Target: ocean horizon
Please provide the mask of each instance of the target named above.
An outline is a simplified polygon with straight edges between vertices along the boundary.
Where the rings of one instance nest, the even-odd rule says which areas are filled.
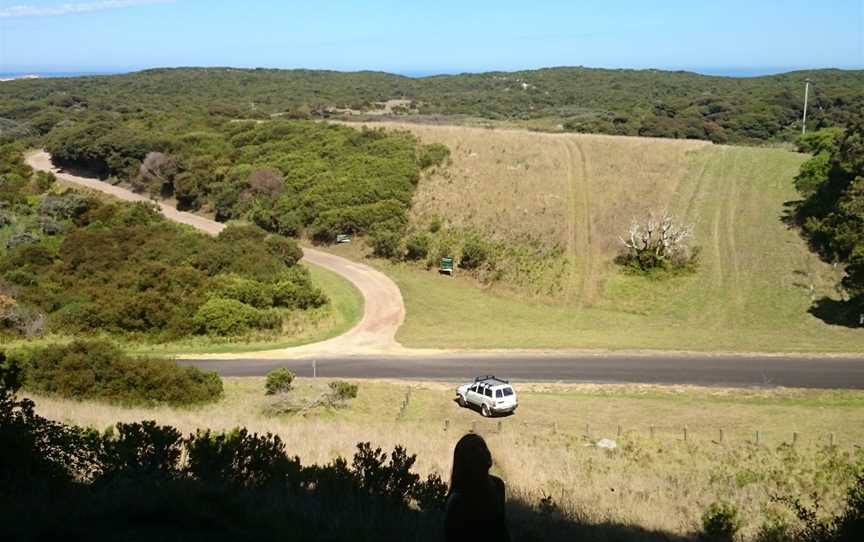
[[[729,68],[619,68],[623,69],[656,69],[662,71],[685,71],[707,76],[740,77],[754,77],[776,75],[795,71],[825,69],[834,68],[784,67],[739,68],[731,67]],[[0,72],[0,79],[5,80],[18,79],[35,76],[41,78],[54,78],[119,75],[157,68],[138,68],[103,70],[57,71],[49,70],[20,70],[4,72]],[[524,69],[501,69],[462,70],[456,69],[426,70],[374,70],[415,78],[443,75],[474,74],[497,71],[527,71],[539,68],[528,68]],[[854,66],[835,68],[845,70],[860,70],[864,67]],[[362,70],[336,70],[349,72]],[[293,69],[291,68],[271,68],[275,69]],[[599,68],[603,69],[620,69],[618,68]]]

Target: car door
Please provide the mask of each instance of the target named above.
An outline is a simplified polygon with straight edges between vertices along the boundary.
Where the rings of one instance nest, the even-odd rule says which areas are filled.
[[[480,406],[484,403],[486,385],[481,383],[476,385],[475,390],[473,401],[473,404]]]
[[[480,394],[478,393],[479,385],[474,383],[469,389],[466,395],[466,401],[471,404],[480,405]]]
[[[491,408],[494,404],[493,393],[492,389],[490,387],[486,387],[483,391],[483,402]]]

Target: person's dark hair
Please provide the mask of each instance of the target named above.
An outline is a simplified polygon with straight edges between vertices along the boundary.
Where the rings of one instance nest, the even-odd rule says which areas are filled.
[[[450,493],[457,493],[466,497],[472,497],[479,492],[484,493],[488,491],[488,474],[492,464],[491,454],[484,439],[479,435],[470,433],[463,436],[458,442],[454,450],[453,464],[451,476]]]

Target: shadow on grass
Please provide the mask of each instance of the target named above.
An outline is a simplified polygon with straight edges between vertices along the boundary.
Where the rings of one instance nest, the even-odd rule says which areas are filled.
[[[850,328],[859,328],[863,327],[861,321],[862,308],[856,303],[835,300],[830,298],[824,297],[815,302],[808,312],[829,325],[840,326]]]
[[[0,534],[7,541],[28,540],[121,540],[130,542],[251,540],[266,541],[443,541],[444,513],[440,510],[421,512],[403,507],[365,493],[299,493],[282,490],[228,492],[221,488],[177,481],[128,479],[114,481],[110,485],[70,488],[61,491],[37,484],[10,502],[1,497]],[[519,541],[684,542],[690,537],[625,524],[567,518],[556,511],[530,505],[518,499],[508,501],[509,524],[513,540]]]
[[[696,539],[696,536],[684,536],[663,531],[647,529],[640,526],[607,521],[597,522],[563,517],[556,512],[540,510],[520,501],[511,501],[508,505],[509,521],[513,540],[536,542],[544,541],[619,542],[682,542]]]
[[[481,416],[483,415],[479,406],[468,403],[464,406],[460,405],[458,398],[454,398],[453,401],[455,403],[461,408],[469,409]],[[495,413],[491,414],[488,418],[484,417],[486,419],[508,418],[515,415],[515,411],[509,411],[502,413]]]

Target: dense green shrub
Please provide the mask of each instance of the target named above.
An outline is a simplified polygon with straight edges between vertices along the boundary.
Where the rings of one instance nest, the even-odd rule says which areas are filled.
[[[209,294],[214,298],[231,299],[259,309],[264,309],[272,307],[274,303],[274,299],[271,285],[263,283],[253,279],[244,278],[235,274],[224,274],[214,278]]]
[[[374,255],[382,258],[395,259],[399,259],[402,252],[402,236],[400,232],[385,228],[375,230],[370,234],[369,239]]]
[[[345,381],[337,380],[329,383],[330,393],[332,398],[337,401],[344,401],[356,398],[358,393],[358,385]]]
[[[193,321],[199,332],[209,334],[223,336],[236,336],[246,334],[253,330],[272,328],[274,322],[268,317],[266,313],[235,299],[217,298],[210,299],[201,306],[195,314]]]
[[[292,267],[303,258],[303,253],[296,241],[280,236],[269,236],[265,242],[268,253],[276,257],[288,267]]]
[[[702,519],[702,525],[705,536],[710,540],[718,542],[731,542],[741,527],[742,523],[736,507],[729,503],[712,503],[704,513]]]
[[[56,177],[53,173],[49,172],[37,171],[34,176],[34,182],[38,191],[40,192],[44,192],[51,188],[56,182]]]
[[[14,360],[23,369],[25,387],[37,392],[79,399],[96,399],[125,404],[156,404],[185,405],[209,402],[218,399],[222,393],[222,382],[215,373],[205,373],[195,368],[179,366],[173,361],[131,358],[109,342],[80,340],[67,344],[34,349],[20,354]]]
[[[422,170],[433,166],[437,166],[443,164],[447,160],[450,155],[450,149],[443,144],[435,143],[433,144],[425,145],[420,148],[419,157],[419,164]]]
[[[462,249],[461,259],[459,263],[460,267],[469,270],[478,269],[490,259],[491,253],[491,247],[483,238],[478,235],[469,235],[466,239]]]
[[[429,235],[422,234],[414,234],[407,238],[405,245],[405,259],[412,261],[425,260],[428,254],[431,242]]]
[[[269,372],[266,376],[265,389],[267,395],[283,394],[292,390],[292,384],[295,378],[295,376],[293,372],[286,368],[280,368]]]

